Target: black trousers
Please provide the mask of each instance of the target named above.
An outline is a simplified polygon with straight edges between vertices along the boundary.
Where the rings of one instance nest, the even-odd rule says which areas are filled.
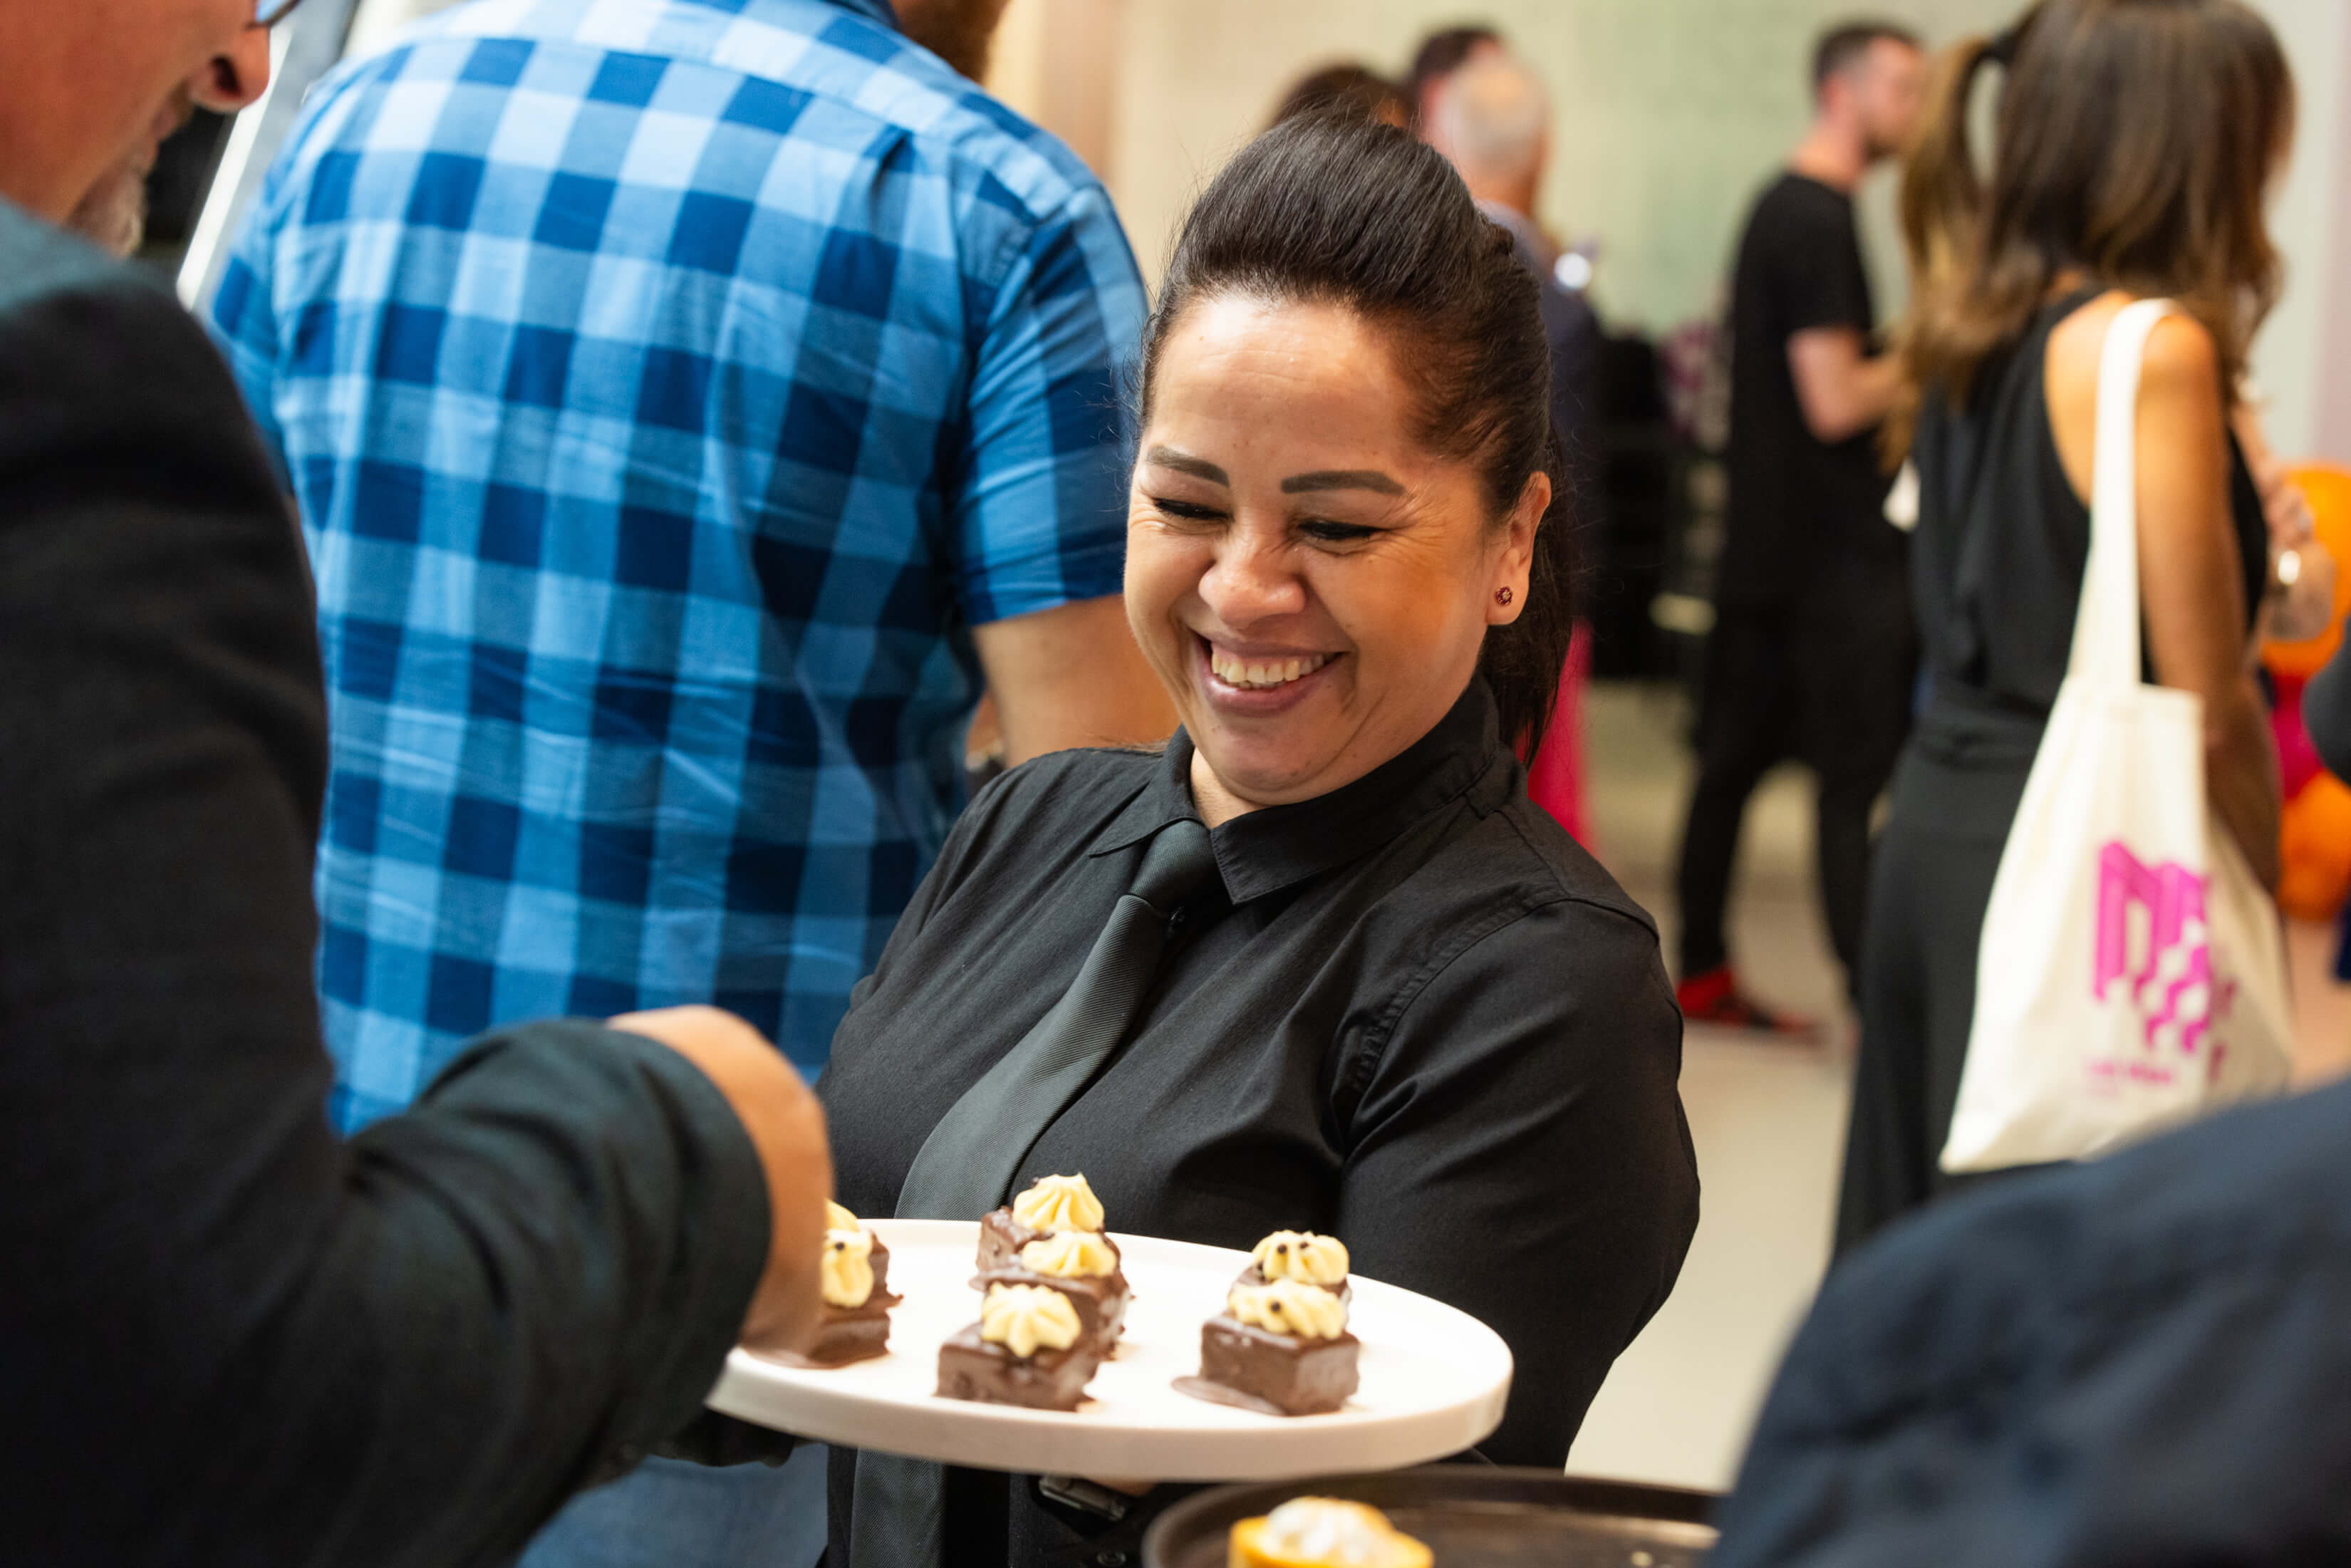
[[[1698,775],[1689,809],[1677,876],[1682,975],[1698,975],[1726,963],[1725,914],[1745,809],[1763,774],[1784,759],[1803,761],[1818,777],[1818,874],[1832,941],[1852,987],[1858,988],[1869,877],[1871,815],[1900,754],[1913,708],[1918,653],[1906,570],[1874,562],[1831,571],[1799,599],[1758,602],[1723,601],[1708,644],[1697,738]]]
[[[1892,812],[1876,854],[1868,910],[1870,939],[1861,986],[1862,1030],[1837,1223],[1836,1246],[1840,1257],[1901,1216],[1933,1200],[2011,1172],[1950,1176],[1938,1163],[1952,1121],[1971,1028],[1982,926],[1997,871],[2030,769],[2031,756],[1962,765],[1932,755],[1923,745],[1906,754],[1895,781]]]

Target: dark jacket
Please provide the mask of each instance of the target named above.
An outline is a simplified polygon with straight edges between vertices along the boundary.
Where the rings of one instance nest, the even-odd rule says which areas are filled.
[[[757,1154],[715,1086],[665,1049],[585,1023],[538,1025],[479,1041],[415,1111],[344,1144],[330,1134],[313,976],[312,842],[320,821],[325,733],[312,613],[299,541],[229,378],[200,330],[163,289],[0,203],[0,1559],[46,1564],[481,1564],[509,1557],[570,1490],[691,1419],[719,1368],[764,1263],[769,1216]]]
[[[2005,1182],[1925,1212],[1835,1270],[1770,1396],[1708,1568],[2163,1568],[2168,1564],[2295,1565],[2351,1562],[2351,1084],[2232,1113],[2099,1163]]]

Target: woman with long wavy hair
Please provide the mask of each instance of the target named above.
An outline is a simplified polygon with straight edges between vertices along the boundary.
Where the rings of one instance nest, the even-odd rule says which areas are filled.
[[[2249,343],[2281,286],[2263,209],[2292,141],[2293,80],[2271,28],[2241,0],[2041,0],[2008,35],[1961,44],[1943,61],[1901,200],[1917,288],[1900,343],[1907,393],[1890,436],[1917,464],[1922,497],[1911,570],[1931,692],[1898,774],[1876,870],[1863,988],[1863,1040],[1839,1224],[1843,1248],[1949,1186],[1936,1159],[1948,1134],[1973,1014],[1979,940],[1995,873],[2066,663],[2087,554],[2098,361],[2108,324],[2134,298],[2167,298],[2179,307],[2154,329],[2137,408],[2140,588],[2152,681],[2199,695],[2207,722],[2206,787],[2220,821],[2272,885],[2278,860],[2278,768],[2251,661],[2250,619],[2271,574],[2262,499],[2230,425],[2238,410]],[[1968,131],[1972,89],[1994,68],[2005,74],[1988,174],[1979,169]]]

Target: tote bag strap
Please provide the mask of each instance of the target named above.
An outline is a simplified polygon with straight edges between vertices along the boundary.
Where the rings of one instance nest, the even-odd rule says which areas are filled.
[[[2146,345],[2156,323],[2173,309],[2168,299],[2145,299],[2126,306],[2112,321],[2104,346],[2096,393],[2095,472],[2091,515],[2091,541],[2070,654],[2067,679],[2107,687],[2133,686],[2140,683],[2142,665],[2137,523],[2136,410]]]

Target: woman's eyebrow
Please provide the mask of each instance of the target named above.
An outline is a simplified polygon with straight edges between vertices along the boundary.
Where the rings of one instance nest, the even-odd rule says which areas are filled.
[[[1285,495],[1345,489],[1362,489],[1390,496],[1403,496],[1405,489],[1396,481],[1380,471],[1364,470],[1313,471],[1283,479],[1280,488]]]
[[[1167,446],[1154,446],[1144,456],[1147,462],[1194,476],[1217,485],[1229,487],[1228,474],[1219,466]]]

